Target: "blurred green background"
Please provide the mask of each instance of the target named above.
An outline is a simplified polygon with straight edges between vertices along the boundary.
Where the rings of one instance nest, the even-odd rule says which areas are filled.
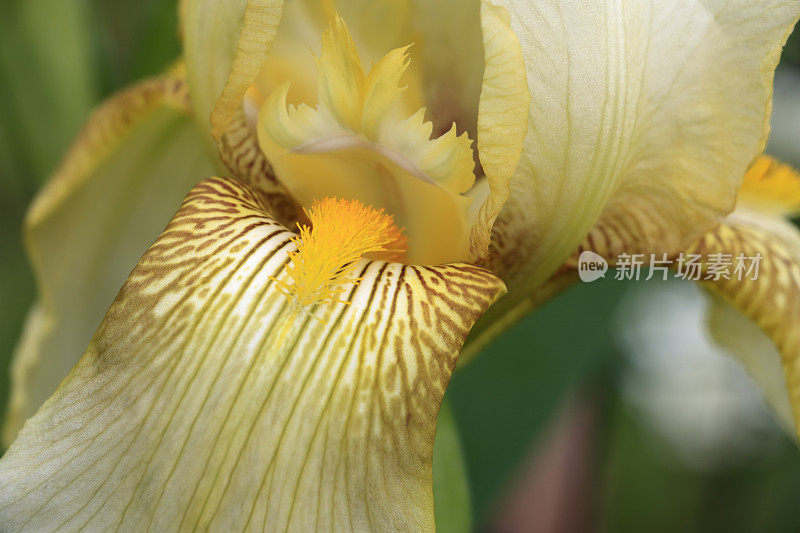
[[[736,439],[719,444],[723,457],[728,445],[736,459],[712,466],[686,462],[671,441],[653,428],[624,388],[631,361],[623,353],[618,336],[620,303],[632,286],[609,280],[571,289],[522,322],[454,376],[447,397],[461,433],[476,523],[491,529],[514,530],[497,517],[531,462],[547,440],[558,417],[586,405],[595,430],[578,435],[589,468],[581,470],[574,456],[567,461],[566,484],[579,490],[565,513],[585,514],[585,522],[607,531],[800,531],[800,454],[794,442],[782,435],[769,437],[769,445],[752,454],[735,454]],[[0,262],[0,410],[5,411],[8,387],[8,362],[35,290],[22,247],[21,223],[27,204],[56,165],[93,106],[117,89],[141,77],[160,72],[179,56],[175,2],[154,0],[6,0],[0,4]],[[787,134],[771,142],[772,151],[796,164],[800,163],[800,129],[800,51],[800,38],[795,34],[786,50],[776,90],[786,101],[779,117]],[[557,531],[571,531],[565,519]]]

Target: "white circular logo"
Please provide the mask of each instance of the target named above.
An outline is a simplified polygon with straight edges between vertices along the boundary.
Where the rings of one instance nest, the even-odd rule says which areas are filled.
[[[608,269],[608,262],[601,256],[591,251],[586,250],[580,254],[578,262],[578,271],[581,281],[589,283],[604,277]]]

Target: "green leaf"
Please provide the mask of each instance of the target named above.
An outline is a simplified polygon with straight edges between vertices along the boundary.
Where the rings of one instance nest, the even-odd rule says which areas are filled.
[[[0,12],[0,69],[5,87],[1,105],[7,109],[1,114],[8,117],[3,126],[12,131],[17,153],[33,176],[40,182],[51,172],[83,122],[96,99],[96,79],[91,51],[90,12],[87,0],[15,0],[5,4]]]
[[[99,48],[97,52],[104,71],[103,90],[111,90],[146,76],[150,76],[163,71],[181,55],[181,50],[178,32],[177,2],[173,0],[141,0],[137,2],[120,2],[116,0],[92,0],[97,15],[98,23],[96,29],[92,32]]]
[[[470,531],[472,518],[469,485],[457,426],[453,414],[451,405],[446,396],[439,414],[434,445],[433,475],[434,485],[434,503],[436,528],[439,533],[453,533]]]

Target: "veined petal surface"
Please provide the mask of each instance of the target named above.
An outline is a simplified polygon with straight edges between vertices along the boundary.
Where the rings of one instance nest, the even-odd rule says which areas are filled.
[[[277,32],[283,4],[283,0],[239,0],[220,2],[213,0],[185,0],[180,7],[180,11],[188,78],[196,117],[204,131],[210,131],[215,139],[219,140],[234,118],[241,105],[243,96],[258,74]]]
[[[182,0],[179,9],[186,61],[187,77],[192,97],[194,115],[202,131],[210,133],[205,138],[207,149],[213,154],[219,153],[219,161],[215,160],[219,171],[228,170],[240,179],[258,188],[268,195],[275,216],[286,224],[296,221],[300,211],[283,186],[277,182],[272,168],[258,146],[254,125],[248,118],[248,109],[243,105],[245,92],[255,82],[275,39],[283,12],[283,0],[237,0],[230,2],[219,2],[212,0]]]
[[[29,316],[11,367],[11,398],[3,432],[4,443],[8,444],[27,418],[35,413],[79,359],[109,304],[137,260],[163,229],[165,222],[200,176],[213,174],[212,165],[204,156],[202,141],[190,116],[188,90],[179,71],[141,83],[112,97],[94,113],[57,171],[33,202],[25,222],[26,243],[38,286],[38,301]]]
[[[733,208],[735,193],[747,168],[764,146],[774,73],[783,44],[800,12],[799,3],[780,0],[615,0],[563,1],[496,0],[511,16],[511,25],[521,42],[532,100],[524,151],[512,183],[510,202],[498,220],[498,249],[504,278],[512,288],[519,283],[541,284],[577,248],[598,219],[622,235],[629,248],[648,252],[656,245],[671,253],[685,248]]]
[[[510,17],[504,9],[484,1],[481,6],[481,20],[484,44],[484,66],[483,81],[479,104],[477,145],[479,157],[490,188],[489,196],[481,206],[471,234],[472,257],[484,259],[488,253],[493,225],[508,199],[511,181],[520,159],[528,126],[528,114],[530,99],[525,73],[522,50],[519,41],[510,26]]]
[[[214,178],[195,187],[158,241],[150,248],[123,287],[81,361],[24,430],[0,462],[0,521],[10,529],[49,529],[194,530],[344,530],[429,531],[434,527],[431,465],[437,413],[459,349],[474,320],[504,291],[503,282],[485,270],[464,264],[426,267],[362,260],[357,265],[358,277],[344,296],[351,304],[324,304],[302,311],[289,304],[274,280],[284,278],[293,234],[272,220],[258,191],[234,181]]]
[[[702,237],[687,250],[686,254],[693,254],[703,259],[702,268],[703,285],[712,293],[713,298],[708,311],[708,328],[714,340],[740,362],[760,388],[782,426],[792,434],[797,433],[800,402],[800,231],[783,217],[798,213],[800,206],[800,176],[792,168],[765,155],[754,163],[745,175],[737,199],[737,208],[719,226]],[[730,262],[730,268],[714,268],[712,264],[723,265]]]
[[[735,263],[739,253],[750,259],[759,256],[757,278],[754,272],[740,280],[731,274],[729,279],[708,280],[702,284],[734,307],[744,316],[737,317],[734,310],[712,309],[710,321],[715,338],[739,360],[762,388],[766,397],[775,408],[780,420],[787,424],[786,416],[793,412],[795,432],[800,428],[800,233],[791,223],[767,212],[740,206],[715,229],[698,240],[687,253],[699,254],[706,258],[714,254],[726,254]],[[741,326],[744,317],[753,322],[759,328]],[[786,382],[780,383],[781,373],[777,368],[782,364]],[[781,391],[781,385],[788,393],[791,409],[786,405],[786,393]],[[740,337],[730,337],[731,331]],[[706,262],[704,272],[708,273]]]
[[[753,381],[758,385],[764,398],[770,406],[776,419],[788,436],[796,434],[793,411],[787,388],[787,383],[781,356],[773,340],[746,315],[723,298],[712,294],[707,309],[706,326],[713,341],[741,364]]]
[[[715,296],[709,308],[708,327],[714,340],[740,362],[761,389],[783,427],[794,433],[800,428],[800,282],[800,231],[784,217],[797,214],[800,206],[800,175],[790,168],[768,157],[762,157],[747,171],[737,198],[737,208],[712,229],[678,253],[668,254],[673,266],[678,270],[692,256],[697,257],[699,270],[689,278],[696,279]],[[603,225],[597,225],[575,253],[544,283],[495,321],[475,333],[462,351],[461,362],[468,360],[490,341],[523,316],[565,288],[578,282],[578,258],[582,250],[590,250],[605,258],[613,268],[619,255],[638,253],[637,248],[629,246],[622,235]],[[717,270],[719,277],[708,266],[713,263],[729,266]],[[736,271],[740,256],[745,269],[740,275]],[[656,244],[653,249],[661,259],[663,247]]]
[[[800,176],[793,169],[768,157],[762,157],[747,171],[737,198],[737,208],[718,225],[679,253],[668,254],[674,269],[701,283],[713,296],[708,315],[709,330],[714,340],[740,362],[758,385],[773,408],[779,422],[793,433],[799,428],[797,413],[800,400],[800,231],[783,217],[797,213],[800,205]],[[590,250],[607,259],[612,268],[620,255],[637,253],[618,233],[598,224],[579,248],[547,282],[474,342],[462,354],[462,359],[471,355],[521,313],[528,311],[556,292],[577,281],[578,256],[582,250]],[[697,271],[685,265],[697,260]],[[660,259],[664,252],[654,254]]]

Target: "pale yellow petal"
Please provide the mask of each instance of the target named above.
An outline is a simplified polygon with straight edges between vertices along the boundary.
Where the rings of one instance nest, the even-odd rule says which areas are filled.
[[[3,430],[4,442],[9,442],[25,420],[34,413],[78,360],[109,303],[137,260],[157,236],[188,190],[203,176],[212,173],[212,164],[205,158],[202,142],[189,113],[187,89],[181,76],[170,74],[143,82],[111,98],[94,113],[57,171],[33,202],[25,222],[25,237],[38,288],[38,301],[26,324],[23,339],[14,357],[9,409]]]
[[[286,189],[276,178],[273,167],[267,160],[258,143],[257,137],[252,124],[244,110],[240,108],[226,131],[222,136],[218,145],[220,159],[234,176],[260,190],[268,202],[275,217],[288,226],[293,227],[301,214],[301,209]]]
[[[391,50],[413,44],[411,74],[407,83],[419,107],[426,101],[434,132],[437,136],[449,130],[454,122],[458,123],[459,132],[467,131],[471,137],[475,137],[483,68],[483,53],[480,16],[480,0],[377,0],[366,2],[359,0],[306,0],[304,4],[321,29],[338,14],[346,21],[365,65],[376,62]]]
[[[26,426],[0,462],[0,520],[8,529],[146,529],[279,530],[428,531],[433,529],[432,454],[437,413],[459,349],[474,320],[503,292],[503,283],[487,271],[464,264],[424,267],[360,260],[357,277],[345,294],[351,304],[323,304],[302,312],[288,304],[274,279],[284,277],[293,235],[270,218],[257,191],[232,180],[211,179],[195,187],[158,241],[150,248],[123,287],[83,358],[46,404]]]
[[[795,428],[800,428],[800,233],[792,224],[766,212],[740,206],[718,228],[704,236],[691,246],[687,253],[701,254],[707,260],[710,254],[721,253],[730,254],[734,263],[739,254],[749,257],[759,257],[757,277],[754,272],[739,279],[731,267],[730,279],[702,282],[708,289],[722,297],[759,327],[772,342],[780,355],[785,375],[785,386],[792,406]],[[739,343],[734,353],[752,374],[762,378],[757,379],[764,388],[766,396],[775,404],[778,413],[786,412],[775,389],[774,379],[775,372],[763,370],[770,367],[776,354],[776,349],[764,349],[765,343],[756,334]],[[738,334],[748,331],[739,329]],[[753,354],[753,349],[762,350]]]
[[[401,83],[409,64],[408,52],[409,46],[394,49],[373,65],[365,79],[363,91],[364,95],[363,114],[361,118],[361,128],[368,138],[374,138],[378,136],[381,125],[385,121],[385,117],[393,112],[403,96],[407,87]]]
[[[511,29],[509,15],[503,8],[484,2],[481,7],[481,18],[483,30],[485,65],[479,109],[477,146],[481,164],[490,188],[490,194],[481,207],[471,233],[471,245],[473,257],[485,257],[488,252],[493,224],[508,199],[510,182],[519,162],[523,147],[523,142],[528,126],[528,111],[530,99],[524,67],[522,51],[518,40]]]
[[[758,385],[784,427],[795,433],[792,403],[797,404],[798,398],[796,373],[800,358],[800,234],[794,226],[781,217],[796,210],[800,196],[800,177],[793,169],[768,157],[762,157],[747,171],[737,197],[737,208],[716,228],[708,232],[684,251],[684,262],[690,253],[707,261],[696,274],[688,274],[687,266],[682,268],[690,279],[702,279],[709,276],[708,264],[719,254],[717,264],[721,264],[721,279],[701,281],[715,296],[709,310],[709,328],[714,340],[740,362]],[[580,248],[591,250],[607,258],[612,265],[620,254],[634,252],[614,226],[597,225]],[[674,254],[674,268],[681,268],[681,254]],[[566,264],[575,269],[577,253]],[[744,270],[737,272],[740,253]],[[746,272],[758,262],[758,271]]]
[[[292,81],[286,100],[291,104],[323,105],[333,119],[315,122],[343,124],[348,131],[363,130],[370,139],[379,137],[382,150],[402,165],[404,171],[419,177],[430,171],[458,195],[470,188],[475,159],[467,132],[474,138],[483,60],[477,2],[409,2],[405,0],[383,0],[367,3],[343,1],[287,3],[273,46],[264,43],[265,54],[257,77],[250,77],[250,69],[241,79],[251,83],[243,103],[241,85],[226,91],[237,98],[222,94],[212,119],[223,162],[237,176],[269,193],[276,202],[297,213],[285,189],[276,178],[275,153],[258,154],[253,123],[260,105],[286,81]],[[319,55],[319,101],[310,89],[308,66],[302,55],[318,47],[316,38],[309,38],[309,28],[317,25],[320,30],[332,22],[340,25],[337,12],[356,29],[344,47],[328,46]],[[457,229],[438,241],[444,260],[476,259],[469,249],[470,227],[473,221],[460,214],[457,220],[444,223]],[[219,17],[215,32],[235,27],[243,15],[235,16],[238,6],[221,15],[213,7],[188,0],[181,7],[184,28],[192,20],[197,28]],[[233,61],[233,43],[223,39],[219,44],[200,41],[192,54],[199,58],[211,53],[215,65]],[[412,66],[401,87],[391,82],[403,73],[396,64],[411,43],[411,54],[420,57],[419,69]],[[377,62],[365,80],[359,73],[358,49],[365,66],[390,52],[385,61]],[[194,96],[194,81],[203,75],[199,61],[188,58]],[[446,213],[463,210],[471,198],[463,197],[443,207]],[[393,107],[405,110],[398,118],[411,117],[403,123],[387,121]],[[422,93],[430,95],[425,121],[413,114],[424,105]],[[259,46],[274,36],[271,27],[261,32]],[[353,95],[361,93],[367,105],[362,109]],[[289,184],[288,189],[301,204],[306,202]],[[398,92],[405,96],[398,106],[391,105]],[[406,148],[418,150],[409,157],[399,153]],[[326,34],[322,40],[338,46],[340,39],[328,39]],[[323,132],[342,134],[336,127]],[[280,218],[287,222],[292,218],[290,213]],[[316,142],[315,149],[329,144]],[[480,228],[484,240],[488,229]],[[354,143],[353,137],[339,140]],[[201,114],[203,95],[199,95]]]
[[[363,102],[362,97],[365,81],[365,75],[354,43],[342,19],[337,16],[331,23],[329,31],[323,32],[321,53],[317,61],[318,97],[320,106],[331,112],[337,122],[352,130],[360,129]]]
[[[789,167],[768,157],[762,157],[748,170],[738,195],[736,210],[684,251],[684,262],[690,253],[705,260],[697,274],[690,274],[688,279],[698,279],[716,296],[709,310],[710,331],[715,340],[740,362],[760,387],[782,425],[794,432],[800,385],[800,260],[800,232],[781,216],[796,212],[800,188],[800,175]],[[578,257],[582,250],[591,250],[607,259],[612,268],[620,254],[635,253],[615,226],[597,225],[581,246],[544,285],[476,337],[463,354],[470,355],[510,324],[563,288],[577,282]],[[717,263],[722,265],[723,278],[705,280],[713,254],[724,254]],[[681,267],[681,253],[671,255],[673,270]],[[737,272],[741,253],[744,270]],[[661,258],[661,247],[652,249]],[[758,271],[747,273],[758,262]]]
[[[300,45],[287,56],[286,44],[274,53],[273,47],[279,27],[286,32],[286,18],[298,10],[298,3],[292,2],[284,10],[282,1],[225,2],[221,3],[184,0],[181,6],[182,25],[194,24],[195,46],[185,46],[196,117],[204,131],[212,127],[215,147],[208,136],[212,152],[219,152],[221,163],[218,168],[227,175],[231,172],[240,179],[258,188],[267,195],[275,213],[284,223],[292,225],[301,212],[284,187],[276,180],[273,169],[258,146],[254,122],[261,99],[259,88],[264,89],[259,77],[270,77],[269,87],[276,83],[273,79],[286,71],[296,72],[300,65],[309,67],[296,59],[308,55],[308,49]],[[309,56],[310,69],[313,75],[313,59]],[[210,37],[218,37],[219,43],[210,38],[206,31],[211,31]]]
[[[323,34],[318,70],[319,102],[315,109],[306,104],[288,105],[291,86],[287,81],[265,98],[258,115],[258,137],[261,148],[279,180],[303,206],[308,207],[316,200],[331,196],[359,200],[390,212],[409,238],[408,262],[431,264],[470,260],[470,223],[467,209],[473,199],[465,195],[475,181],[472,143],[466,134],[458,135],[456,125],[441,136],[433,136],[434,125],[427,120],[424,107],[407,116],[403,104],[405,89],[399,84],[407,65],[407,46],[391,51],[366,74],[345,23],[337,17]]]
[[[258,147],[254,126],[249,117],[244,95],[253,85],[265,62],[276,36],[283,9],[283,0],[236,0],[232,2],[220,2],[205,0],[183,0],[179,8],[188,81],[192,98],[193,114],[202,131],[210,133],[204,137],[209,154],[219,154],[219,161],[215,161],[218,172],[232,173],[239,178],[257,187],[267,194],[281,220],[288,223],[297,218],[297,208],[284,188],[276,181],[273,170]]]
[[[800,12],[800,3],[780,0],[651,0],[529,1],[523,0],[495,0],[511,15],[511,26],[521,41],[532,102],[523,156],[513,181],[510,201],[498,222],[517,261],[505,278],[511,285],[542,283],[575,250],[598,220],[619,232],[630,249],[648,252],[653,248],[669,252],[682,250],[733,208],[735,193],[747,168],[764,147],[774,71],[783,45]]]
[[[283,4],[283,0],[236,0],[232,2],[220,2],[213,0],[187,0],[181,7],[187,75],[196,117],[204,131],[210,131],[215,139],[219,140],[233,120],[242,103],[245,92],[254,81],[263,63],[277,32]]]
[[[301,154],[331,153],[360,147],[373,149],[392,159],[420,179],[439,186],[455,194],[465,193],[474,182],[474,164],[470,139],[465,135],[457,135],[455,125],[439,137],[433,135],[433,124],[425,119],[426,109],[421,109],[407,117],[402,116],[404,109],[398,106],[404,91],[400,81],[407,66],[407,46],[391,51],[371,68],[369,74],[365,73],[349,32],[343,20],[337,17],[322,35],[322,50],[317,64],[319,103],[315,110],[304,104],[287,108],[290,85],[288,81],[267,97],[260,111],[259,124],[262,148],[274,165],[279,166],[281,157],[286,151]],[[279,170],[279,178],[290,187],[293,176]]]
[[[792,408],[789,398],[781,357],[773,341],[753,322],[741,312],[719,297],[713,297],[707,311],[707,326],[713,340],[740,363],[759,387],[775,415],[776,419],[790,436],[796,433]]]
[[[794,434],[800,426],[800,234],[794,225],[783,219],[782,215],[794,213],[797,205],[800,177],[793,169],[769,158],[762,158],[753,165],[745,176],[737,200],[738,207],[717,226],[682,251],[685,260],[691,253],[705,261],[698,272],[689,275],[689,279],[697,279],[716,296],[709,312],[710,331],[715,341],[741,363],[761,389],[780,423]],[[612,268],[620,254],[635,253],[615,226],[597,225],[578,250],[538,289],[497,315],[491,316],[492,311],[479,323],[462,353],[462,360],[468,360],[505,329],[558,292],[578,282],[578,258],[581,250],[590,250],[607,259]],[[715,254],[724,254],[716,258],[723,275],[717,281],[709,270]],[[680,253],[669,254],[674,270],[681,267]],[[661,258],[662,248],[657,245],[650,251]],[[744,270],[737,272],[740,253]]]

